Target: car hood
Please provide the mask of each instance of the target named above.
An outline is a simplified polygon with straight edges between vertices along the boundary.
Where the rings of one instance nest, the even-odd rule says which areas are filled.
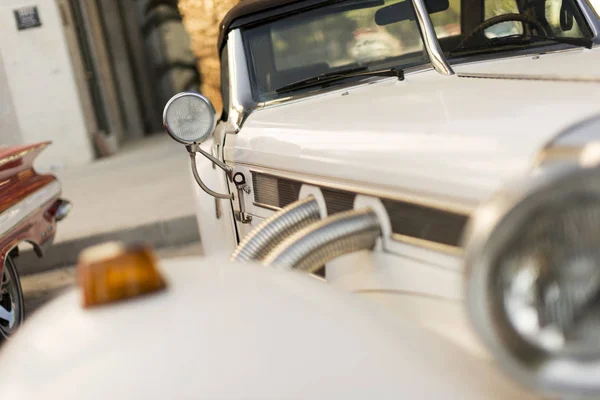
[[[600,81],[589,80],[582,82],[567,77],[600,76],[591,66],[598,65],[599,50],[576,50],[570,52],[542,55],[537,58],[525,57],[458,66],[454,76],[444,76],[432,71],[408,74],[405,80],[382,79],[348,89],[336,91],[257,111],[250,115],[239,134],[229,136],[226,146],[225,157],[228,161],[280,171],[294,172],[301,176],[352,183],[358,186],[421,196],[471,208],[515,177],[521,177],[530,171],[541,149],[554,137],[575,124],[600,113]],[[510,71],[515,77],[479,79],[463,76],[470,73],[490,73]],[[561,75],[566,79],[554,80],[548,77]],[[549,78],[536,80],[535,75]]]

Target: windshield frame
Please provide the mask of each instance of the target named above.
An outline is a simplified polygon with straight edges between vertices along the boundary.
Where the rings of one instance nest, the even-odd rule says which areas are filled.
[[[592,32],[593,36],[592,40],[596,45],[600,44],[600,10],[596,10],[587,0],[575,0],[584,15],[584,16],[587,21],[588,25]]]
[[[525,46],[493,52],[487,52],[480,54],[469,53],[464,55],[460,54],[450,58],[442,51],[436,34],[424,38],[423,31],[435,32],[429,13],[421,13],[425,9],[423,0],[406,0],[413,3],[422,41],[429,56],[429,63],[405,69],[406,75],[427,70],[434,69],[439,73],[446,75],[455,74],[451,66],[473,62],[478,62],[501,58],[514,57],[574,49],[576,46],[556,43],[543,44],[538,42],[533,46]],[[234,23],[224,37],[222,45],[229,47],[232,43],[227,39],[236,31],[239,36],[236,47],[242,44],[243,49],[236,49],[243,54],[242,65],[238,64],[238,68],[243,65],[249,81],[247,85],[252,93],[243,96],[247,105],[246,112],[308,97],[368,84],[390,78],[378,77],[372,77],[342,81],[333,85],[315,88],[291,93],[287,96],[266,100],[259,100],[255,93],[255,84],[252,80],[253,70],[246,47],[246,43],[241,32],[244,24]],[[595,46],[600,44],[600,18],[589,3],[585,0],[574,0],[584,17],[587,27],[592,34],[592,40]],[[323,6],[324,0],[303,1],[294,3],[294,12],[304,11],[308,9]],[[259,25],[267,21],[263,19],[255,19],[251,25]],[[275,19],[281,18],[286,14],[279,13]],[[231,79],[238,79],[237,73]],[[254,106],[247,106],[250,102]]]

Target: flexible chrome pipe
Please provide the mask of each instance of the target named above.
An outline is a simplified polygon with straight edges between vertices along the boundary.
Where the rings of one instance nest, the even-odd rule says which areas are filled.
[[[381,235],[381,230],[379,220],[375,212],[369,209],[362,209],[336,214],[324,220],[317,222],[287,238],[281,244],[271,251],[262,264],[269,266],[275,266],[288,269],[298,269],[312,274],[328,262],[340,256],[362,250],[373,249],[377,240]]]
[[[276,213],[264,221],[250,232],[242,241],[238,246],[232,255],[231,261],[239,261],[244,262],[257,261],[261,261],[278,245],[289,236],[320,220],[320,212],[318,204],[312,195],[291,204]]]

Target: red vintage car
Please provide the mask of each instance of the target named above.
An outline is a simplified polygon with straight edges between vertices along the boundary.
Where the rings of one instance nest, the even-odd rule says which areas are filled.
[[[51,143],[47,142],[32,145],[13,147],[0,147],[0,277],[0,341],[12,335],[24,320],[24,298],[15,261],[19,245],[25,243],[31,244],[38,256],[42,257],[44,247],[50,244],[55,236],[56,222],[64,218],[71,209],[71,203],[60,198],[61,192],[60,182],[53,175],[39,174],[33,169],[33,162],[40,152]]]

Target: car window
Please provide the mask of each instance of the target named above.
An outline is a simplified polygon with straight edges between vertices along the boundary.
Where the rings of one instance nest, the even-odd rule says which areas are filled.
[[[430,15],[433,24],[438,38],[440,39],[457,36],[461,34],[461,0],[450,0],[448,9],[444,11],[436,13]]]
[[[582,32],[576,19],[572,17],[561,20],[561,13],[564,6],[558,0],[553,2],[547,2],[545,10],[545,16],[551,27],[553,27],[553,33],[558,36],[577,37],[582,36]]]
[[[230,98],[229,77],[229,54],[227,51],[227,45],[221,52],[221,98],[223,102],[223,110],[221,113],[221,119],[226,122],[228,115]]]
[[[327,73],[356,67],[385,68],[394,66],[404,68],[429,62],[412,7],[404,1],[391,1],[348,1],[336,2],[243,31],[249,55],[249,65],[257,99],[266,100],[278,97],[276,89],[301,80]],[[406,3],[405,13],[410,14],[403,16],[402,20],[382,26],[376,22],[376,13],[380,8],[396,3]]]
[[[228,113],[230,105],[230,82],[229,71],[228,52],[226,46],[221,52],[221,89],[220,87],[223,106],[221,117],[222,120],[226,121],[228,117]]]
[[[511,50],[523,48],[536,48],[560,43],[565,44],[574,44],[572,40],[567,42],[559,40],[565,37],[591,40],[592,34],[577,0],[483,0],[479,2],[474,0],[469,7],[461,10],[461,23],[464,29],[456,41],[445,41],[440,37],[440,42],[444,50],[449,57],[463,57],[465,53],[471,54]],[[578,43],[588,43],[584,40]],[[591,0],[598,3],[600,0]],[[465,30],[464,26],[470,27]]]
[[[485,0],[484,6],[485,20],[498,16],[509,14],[519,14],[519,9],[515,0],[506,0],[502,1],[494,0]],[[508,21],[496,25],[485,30],[485,36],[488,38],[493,38],[513,35],[522,34],[523,32],[523,27],[520,22],[512,21]]]

